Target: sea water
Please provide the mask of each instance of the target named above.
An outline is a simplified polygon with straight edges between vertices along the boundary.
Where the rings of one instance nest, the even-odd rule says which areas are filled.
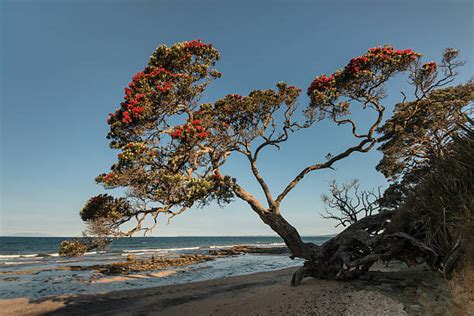
[[[238,275],[274,270],[301,265],[302,261],[297,259],[291,260],[287,254],[276,255],[262,254],[246,254],[235,256],[218,258],[214,260],[183,267],[170,268],[166,270],[176,270],[177,273],[161,278],[130,279],[120,282],[98,283],[93,282],[95,271],[87,270],[81,271],[59,270],[60,266],[80,266],[102,264],[126,260],[127,255],[132,254],[139,258],[149,258],[153,256],[172,256],[182,254],[207,254],[209,250],[225,249],[237,245],[245,245],[263,247],[280,247],[285,245],[280,237],[145,237],[123,238],[116,240],[104,251],[94,251],[77,258],[60,257],[58,251],[60,242],[68,238],[60,237],[0,237],[0,299],[21,297],[38,298],[52,295],[103,292],[117,290],[193,282]],[[305,241],[320,244],[327,240],[327,236],[317,236],[313,237],[303,237]]]

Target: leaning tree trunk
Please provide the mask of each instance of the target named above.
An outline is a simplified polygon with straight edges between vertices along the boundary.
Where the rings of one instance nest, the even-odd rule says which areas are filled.
[[[297,257],[305,259],[304,265],[293,274],[291,284],[295,286],[300,284],[305,277],[313,277],[327,279],[348,279],[355,278],[368,273],[370,267],[379,260],[388,261],[397,259],[409,263],[415,263],[421,258],[426,261],[434,260],[436,256],[434,251],[419,241],[402,232],[392,232],[386,229],[393,214],[389,212],[368,216],[352,224],[343,231],[320,246],[313,243],[303,242],[297,230],[278,213],[259,213],[262,220],[281,236],[292,254],[292,258]]]
[[[319,246],[312,243],[308,243],[304,242],[296,229],[279,214],[275,212],[269,213],[260,213],[259,215],[263,222],[272,228],[284,241],[286,245],[292,254],[292,258],[296,257],[305,259],[310,261],[314,254],[319,252]]]

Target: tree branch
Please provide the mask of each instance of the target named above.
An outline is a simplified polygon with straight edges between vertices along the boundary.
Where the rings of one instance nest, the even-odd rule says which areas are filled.
[[[371,138],[367,138],[363,140],[357,145],[347,149],[341,153],[333,157],[324,163],[316,164],[307,167],[300,172],[287,186],[277,198],[275,202],[278,206],[288,193],[309,173],[316,170],[331,168],[334,163],[342,159],[347,157],[355,152],[366,152],[370,150],[375,144],[377,140]],[[367,147],[363,146],[367,145]]]
[[[269,212],[260,202],[256,197],[236,183],[234,182],[232,189],[236,196],[247,202],[256,213],[261,214],[267,213]]]

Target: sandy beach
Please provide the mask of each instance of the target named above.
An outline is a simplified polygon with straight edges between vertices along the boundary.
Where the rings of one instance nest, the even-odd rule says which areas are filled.
[[[7,315],[228,315],[427,315],[450,315],[451,303],[445,285],[429,271],[375,272],[370,280],[362,280],[351,282],[340,282],[307,278],[300,287],[290,287],[289,281],[294,268],[280,270],[185,284],[164,286],[142,289],[111,292],[95,295],[79,295],[57,296],[36,300],[30,300],[26,298],[18,298],[0,301],[0,315]]]

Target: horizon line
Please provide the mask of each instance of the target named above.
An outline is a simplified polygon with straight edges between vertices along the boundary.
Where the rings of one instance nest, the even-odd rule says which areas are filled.
[[[275,237],[282,238],[277,235],[184,235],[162,236],[156,236],[132,236],[126,237],[128,236],[117,237],[120,238],[157,238],[155,237],[162,238],[167,238],[190,237]],[[46,238],[86,238],[82,236],[57,236],[43,235],[39,234],[37,235],[0,235],[0,238],[13,238],[17,237],[30,238],[35,238],[39,237]],[[303,235],[300,237],[325,237],[337,235],[338,234],[324,234],[320,235]]]

